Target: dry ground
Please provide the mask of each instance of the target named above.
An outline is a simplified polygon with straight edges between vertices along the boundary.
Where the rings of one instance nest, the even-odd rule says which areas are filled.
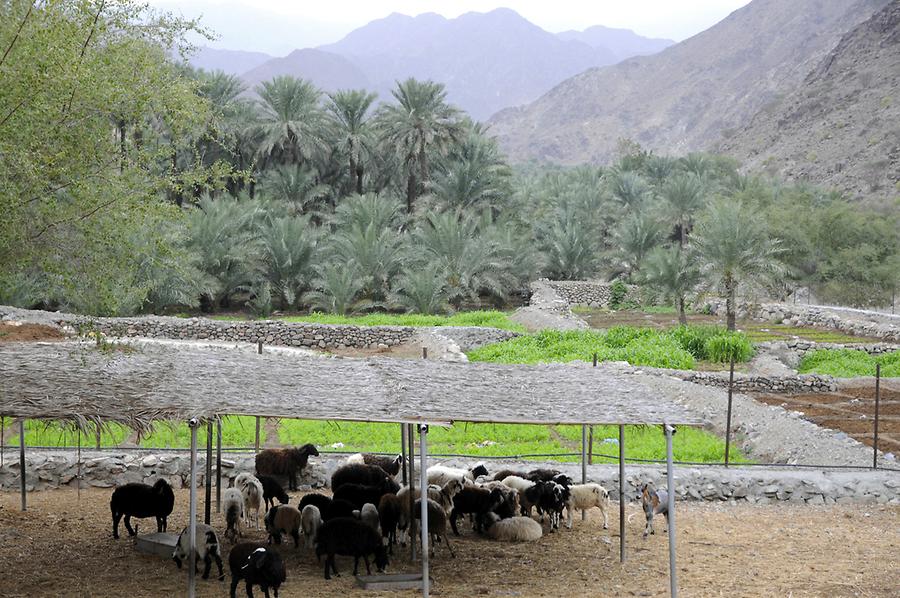
[[[684,504],[678,512],[679,548],[678,574],[682,597],[840,596],[900,597],[900,507],[860,507],[732,506],[724,504]],[[187,575],[170,561],[135,553],[128,535],[117,541],[112,539],[108,506],[109,490],[83,490],[80,501],[73,489],[30,494],[29,512],[18,512],[18,493],[0,494],[0,596],[126,596],[130,598],[183,595]],[[458,557],[453,561],[440,545],[433,566],[435,596],[667,596],[667,536],[660,532],[642,541],[642,516],[635,505],[629,505],[627,531],[629,561],[623,566],[618,564],[617,517],[608,532],[601,529],[596,509],[586,524],[576,518],[575,530],[545,536],[537,545],[508,545],[477,538],[467,529],[462,539],[454,539]],[[343,576],[326,582],[312,554],[288,546],[281,548],[288,562],[288,580],[280,596],[370,596],[378,594],[356,590],[347,558],[337,561]],[[170,530],[184,526],[187,495],[184,490],[177,492],[176,511],[170,519]],[[200,581],[198,596],[227,596],[228,582]],[[404,559],[392,564],[391,571],[412,570]],[[142,520],[140,531],[151,531],[151,520]],[[414,596],[408,591],[389,595]]]
[[[59,329],[49,326],[38,324],[23,324],[16,322],[0,322],[0,342],[35,341],[43,341],[64,340],[66,337]]]

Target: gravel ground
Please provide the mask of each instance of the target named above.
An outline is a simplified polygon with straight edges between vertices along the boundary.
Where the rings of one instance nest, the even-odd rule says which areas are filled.
[[[734,596],[747,597],[895,597],[900,595],[900,507],[734,506],[722,503],[685,505],[678,510],[678,581],[682,597]],[[458,557],[451,559],[441,545],[432,561],[433,595],[450,597],[495,596],[668,596],[667,538],[660,521],[657,534],[642,540],[643,517],[636,505],[629,505],[626,522],[627,562],[621,566],[618,561],[618,519],[612,516],[609,530],[601,529],[599,511],[593,509],[586,523],[576,519],[574,529],[547,535],[535,544],[510,545],[487,541],[462,528],[463,537],[451,539]],[[28,513],[18,512],[18,496],[11,493],[0,494],[0,567],[7,572],[0,586],[0,596],[150,597],[183,595],[187,575],[167,559],[136,554],[127,535],[116,541],[111,538],[107,490],[84,490],[79,501],[74,489],[33,494]],[[343,576],[325,582],[321,567],[310,552],[282,545],[289,576],[279,595],[285,598],[310,597],[417,596],[413,591],[385,593],[366,592],[355,587],[350,559],[339,557],[337,565]],[[226,597],[229,581],[198,580],[198,597]],[[168,526],[176,531],[186,523],[186,497],[180,491]],[[404,556],[393,561],[390,572],[413,571],[419,567]],[[221,530],[221,515],[213,515],[213,524]],[[146,533],[151,525],[143,519],[139,528]],[[262,533],[251,531],[249,537],[261,540]]]

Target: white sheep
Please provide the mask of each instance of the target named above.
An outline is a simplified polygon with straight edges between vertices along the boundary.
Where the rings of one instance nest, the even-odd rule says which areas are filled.
[[[488,475],[488,471],[482,462],[478,462],[469,469],[463,469],[453,468],[441,465],[434,465],[426,470],[427,479],[429,484],[435,484],[439,486],[443,486],[452,479],[456,479],[465,484],[474,482],[479,476]]]
[[[247,473],[243,473],[235,478],[235,487],[239,489],[244,499],[244,512],[245,522],[249,522],[251,518],[251,514],[257,530],[260,530],[259,519],[259,510],[263,506],[264,498],[264,490],[261,482],[254,475]]]
[[[302,532],[304,536],[304,544],[307,549],[311,549],[314,547],[318,531],[323,522],[320,510],[317,506],[309,504],[304,507],[301,513],[301,522]]]
[[[535,482],[513,475],[511,475],[504,478],[500,483],[521,493],[535,485]]]
[[[486,532],[489,537],[495,540],[507,542],[527,542],[536,541],[541,538],[543,533],[542,526],[532,518],[519,516],[505,519],[500,519],[496,513],[488,512],[485,519]]]
[[[608,491],[599,484],[593,483],[575,485],[569,486],[570,495],[566,504],[567,516],[567,528],[571,529],[573,524],[573,510],[578,509],[584,511],[593,507],[598,507],[601,511],[603,518],[603,528],[608,530],[608,519],[607,508],[609,504],[609,500]]]
[[[226,527],[225,537],[234,542],[237,537],[242,535],[241,530],[241,523],[244,513],[244,501],[243,496],[238,488],[227,488],[223,495],[223,511],[225,515]]]
[[[382,534],[379,515],[377,507],[371,503],[365,503],[360,511],[360,519],[374,529],[380,534]]]

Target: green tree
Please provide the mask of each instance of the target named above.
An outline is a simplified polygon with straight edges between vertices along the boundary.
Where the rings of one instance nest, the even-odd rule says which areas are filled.
[[[412,313],[427,314],[439,314],[447,311],[448,306],[447,301],[446,278],[437,263],[432,263],[420,268],[412,268],[398,277],[392,297],[392,303]]]
[[[420,193],[420,187],[430,180],[430,158],[432,154],[445,155],[451,143],[457,140],[461,130],[458,110],[446,102],[446,92],[443,84],[427,81],[420,81],[411,78],[399,83],[392,94],[397,103],[385,104],[377,113],[384,146],[399,154],[406,177],[406,195],[407,213],[412,214],[415,200]]]
[[[287,216],[264,219],[259,228],[259,239],[265,279],[270,285],[270,293],[274,292],[282,310],[294,307],[302,292],[310,286],[314,273],[313,267],[317,241],[315,232],[307,217]]]
[[[662,242],[663,232],[661,223],[647,210],[627,215],[619,224],[614,232],[615,246],[613,252],[615,265],[611,274],[633,274],[641,269],[645,256]]]
[[[693,224],[694,217],[705,205],[706,199],[702,180],[696,174],[680,174],[668,179],[661,189],[660,196],[664,202],[664,209],[669,219],[674,221],[679,235],[679,243],[682,248],[686,247],[688,235]]]
[[[495,140],[486,137],[480,126],[475,125],[461,141],[454,145],[448,158],[429,186],[430,193],[437,200],[439,208],[466,209],[500,208],[511,192],[510,179],[511,173],[500,152]]]
[[[341,315],[348,315],[374,306],[373,302],[359,299],[366,281],[354,264],[327,263],[318,269],[318,276],[314,282],[315,289],[304,294],[303,300],[316,309]]]
[[[365,162],[371,150],[372,136],[369,119],[369,110],[377,95],[360,90],[342,90],[329,95],[326,109],[328,113],[330,129],[338,150],[347,156],[351,181],[356,181],[354,187],[357,194],[363,194],[364,186]]]
[[[700,219],[695,230],[695,245],[705,281],[712,287],[721,288],[726,297],[727,330],[735,330],[736,310],[736,295],[739,285],[763,284],[779,278],[785,273],[785,268],[780,259],[781,250],[777,241],[770,238],[764,221],[751,210],[741,204],[722,199],[712,203]]]
[[[683,325],[687,324],[685,305],[687,295],[693,291],[699,284],[701,280],[700,271],[693,258],[688,252],[678,247],[657,247],[649,253],[645,259],[641,274],[641,280],[649,286],[659,291],[676,305],[679,311],[679,322]]]
[[[260,123],[263,133],[263,139],[259,150],[264,158],[273,159],[282,164],[298,164],[309,159],[323,147],[324,115],[319,105],[321,93],[311,82],[283,74],[263,83],[255,88],[260,97],[262,109]]]

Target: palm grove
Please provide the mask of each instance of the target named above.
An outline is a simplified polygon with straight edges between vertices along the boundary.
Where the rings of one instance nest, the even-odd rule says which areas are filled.
[[[236,76],[190,70],[177,56],[190,49],[183,39],[200,25],[152,11],[129,0],[35,3],[16,0],[0,3],[0,202],[0,302],[101,314],[245,308],[262,316],[272,311],[313,309],[343,313],[385,309],[435,314],[476,305],[503,305],[538,275],[558,279],[615,278],[643,284],[649,299],[668,301],[682,310],[701,291],[726,297],[732,325],[735,297],[758,292],[782,298],[798,285],[810,286],[824,299],[857,305],[887,304],[899,281],[897,204],[850,203],[833,192],[740,173],[732,160],[716,155],[658,156],[622,141],[619,161],[607,167],[510,167],[486,129],[447,103],[442,84],[411,79],[400,82],[384,102],[362,89],[323,93],[306,80],[280,76],[248,91]]]

